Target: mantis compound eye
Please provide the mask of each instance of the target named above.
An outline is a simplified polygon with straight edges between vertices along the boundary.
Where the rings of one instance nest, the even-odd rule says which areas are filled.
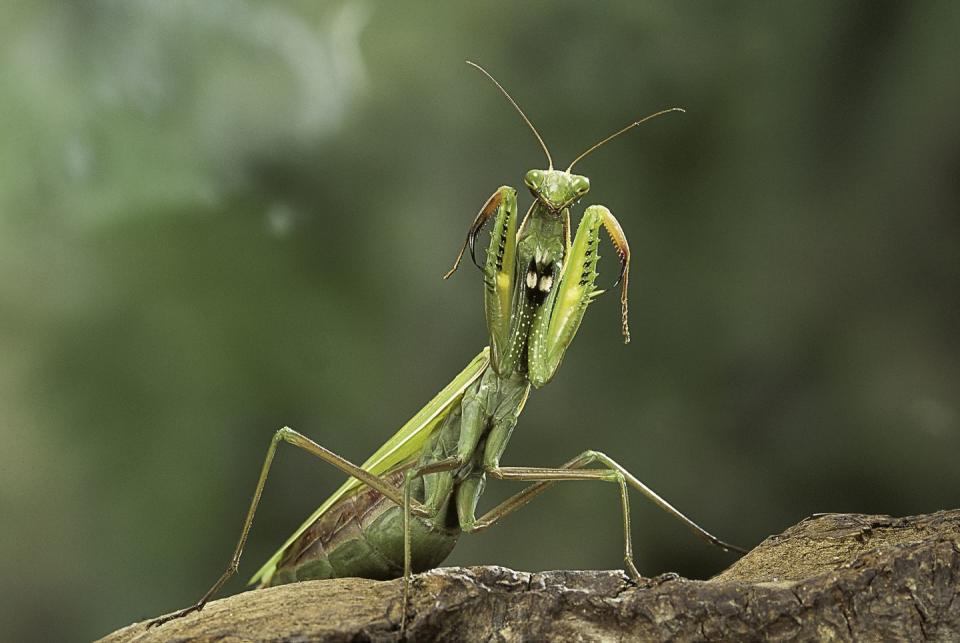
[[[532,190],[538,190],[542,184],[543,178],[542,172],[538,170],[530,170],[525,174],[524,181],[525,185]]]
[[[578,196],[582,196],[588,192],[590,187],[589,181],[586,177],[580,176],[575,176],[572,181],[572,185],[575,192]]]

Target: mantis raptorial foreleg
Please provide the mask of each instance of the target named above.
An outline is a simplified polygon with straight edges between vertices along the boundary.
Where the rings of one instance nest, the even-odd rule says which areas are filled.
[[[200,610],[222,587],[237,571],[242,553],[279,443],[286,442],[300,448],[334,466],[378,491],[397,504],[405,507],[406,513],[412,512],[424,516],[430,515],[418,502],[405,503],[404,494],[408,494],[407,484],[403,491],[336,454],[288,427],[283,427],[274,434],[267,452],[249,508],[242,527],[240,536],[228,566],[221,576],[196,604],[150,622],[149,626],[155,626]]]
[[[625,343],[629,342],[627,286],[629,277],[630,250],[623,232],[617,220],[605,206],[593,205],[587,208],[581,220],[575,237],[563,260],[558,285],[552,288],[549,295],[534,317],[529,340],[529,380],[534,387],[540,388],[553,378],[579,327],[588,305],[603,291],[596,287],[601,229],[606,231],[611,240],[620,263],[619,281],[621,285],[621,324]]]
[[[510,335],[511,313],[516,275],[515,266],[517,223],[517,207],[516,190],[508,186],[501,186],[487,201],[479,212],[469,230],[466,238],[450,271],[443,276],[448,279],[457,269],[465,251],[469,247],[472,259],[484,272],[484,302],[494,361],[498,360],[507,350]],[[491,233],[492,245],[486,256],[485,266],[481,267],[476,258],[475,245],[477,237],[485,225],[492,220]]]

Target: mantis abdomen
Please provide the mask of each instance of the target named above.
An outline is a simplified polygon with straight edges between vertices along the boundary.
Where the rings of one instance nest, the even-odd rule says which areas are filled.
[[[297,581],[347,577],[358,577],[382,580],[402,577],[404,570],[403,509],[376,490],[368,487],[359,487],[341,499],[322,515],[286,550],[274,574],[264,586],[274,586]],[[460,532],[456,526],[449,528],[443,525],[448,521],[438,520],[434,526],[416,516],[411,516],[412,569],[418,572],[436,567],[447,557],[457,542]],[[399,490],[402,486],[408,464],[384,476],[384,480]],[[414,498],[423,498],[423,481],[414,481],[410,492]]]

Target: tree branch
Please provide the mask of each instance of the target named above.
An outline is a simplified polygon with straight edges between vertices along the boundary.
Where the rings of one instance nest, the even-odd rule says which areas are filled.
[[[783,640],[960,640],[960,509],[907,518],[834,513],[810,518],[765,541],[718,576],[706,581],[687,580],[668,573],[635,585],[620,571],[563,571],[528,573],[497,567],[445,568],[415,576],[406,635],[409,640],[664,640],[756,639]],[[402,581],[379,582],[357,579],[307,582],[248,592],[210,603],[203,611],[147,631],[143,622],[122,629],[102,639],[111,643],[179,640],[228,641],[400,641]]]

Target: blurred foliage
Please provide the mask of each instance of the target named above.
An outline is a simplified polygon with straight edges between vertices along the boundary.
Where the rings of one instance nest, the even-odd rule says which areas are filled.
[[[9,639],[84,640],[195,600],[226,564],[271,434],[286,423],[359,462],[459,370],[484,342],[479,276],[469,269],[440,282],[472,217],[491,191],[543,162],[536,144],[508,103],[463,59],[481,62],[508,88],[538,126],[559,163],[637,116],[676,104],[689,110],[645,125],[578,166],[594,183],[588,201],[610,206],[627,232],[633,249],[633,344],[620,345],[615,296],[593,306],[555,382],[531,398],[504,464],[552,465],[588,447],[606,451],[720,537],[749,545],[814,511],[854,511],[908,514],[958,506],[960,433],[960,216],[960,82],[955,70],[960,11],[954,2],[750,3],[572,3],[180,2],[103,0],[98,2],[11,2],[0,7],[0,440],[0,551],[4,633]],[[616,493],[604,485],[569,484],[480,536],[464,537],[450,564],[498,563],[524,569],[618,567],[622,548]],[[290,448],[280,453],[241,568],[250,574],[343,477]],[[638,497],[633,507],[640,570],[707,576],[730,562]],[[485,504],[515,488],[491,484]]]

